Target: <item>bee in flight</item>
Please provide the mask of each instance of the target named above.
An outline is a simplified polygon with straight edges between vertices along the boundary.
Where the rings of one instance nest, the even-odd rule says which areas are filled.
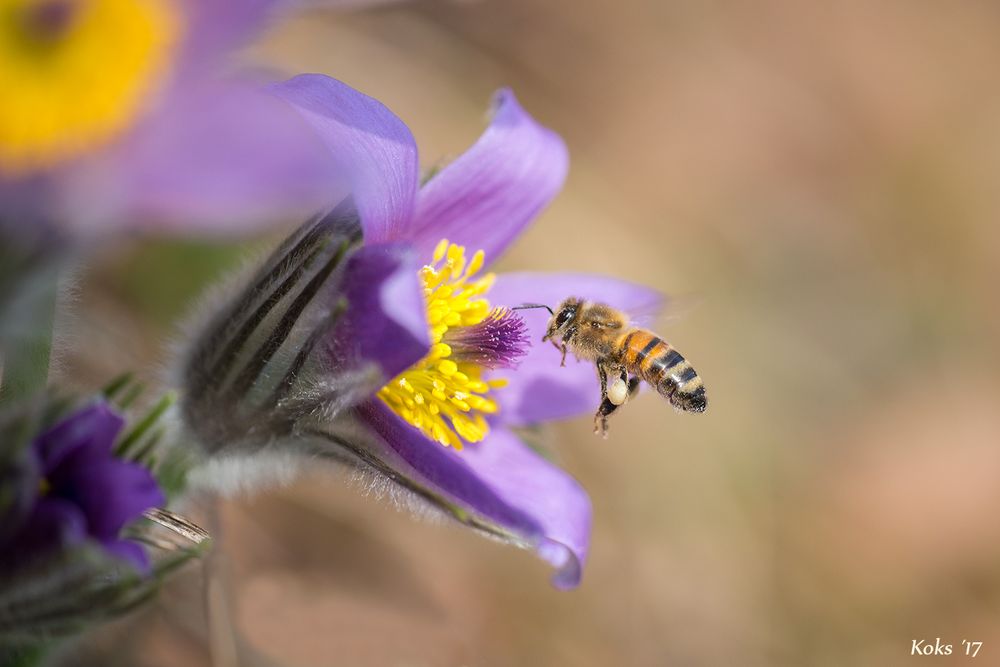
[[[646,381],[680,411],[703,413],[708,405],[703,381],[687,360],[668,343],[651,331],[633,325],[626,314],[605,304],[569,297],[554,310],[542,304],[525,304],[514,309],[546,308],[551,314],[543,341],[551,341],[562,353],[562,366],[568,350],[578,358],[595,362],[601,385],[601,403],[595,416],[595,433],[606,437],[608,417],[637,392],[640,380]]]

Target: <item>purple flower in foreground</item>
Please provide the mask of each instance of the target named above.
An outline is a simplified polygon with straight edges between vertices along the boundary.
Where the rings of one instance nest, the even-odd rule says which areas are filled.
[[[113,441],[123,425],[123,419],[102,402],[82,409],[63,419],[34,440],[16,479],[6,480],[15,494],[7,516],[3,517],[0,535],[0,562],[5,569],[30,562],[34,558],[82,543],[88,539],[96,541],[110,554],[128,562],[140,570],[148,569],[148,557],[140,544],[120,537],[123,526],[141,516],[144,510],[164,504],[165,499],[149,471],[140,465],[118,459],[112,453]]]
[[[578,585],[589,544],[591,513],[588,495],[570,476],[523,444],[512,428],[593,412],[599,395],[594,369],[586,364],[560,366],[560,356],[553,347],[538,345],[545,329],[546,313],[496,309],[528,302],[555,303],[569,295],[600,299],[626,309],[652,310],[662,299],[653,289],[587,274],[522,273],[480,276],[479,272],[506,249],[560,190],[569,162],[559,136],[534,122],[508,90],[497,94],[492,124],[474,146],[420,187],[416,144],[406,125],[380,103],[327,76],[305,75],[273,87],[275,93],[297,108],[338,158],[355,165],[354,212],[346,205],[308,224],[276,253],[247,288],[203,333],[186,360],[184,412],[188,425],[216,461],[239,451],[274,454],[266,460],[272,469],[289,444],[357,466],[481,531],[534,550],[558,569],[553,582],[562,589]],[[220,469],[211,467],[212,484],[224,484]]]
[[[0,86],[5,91],[0,118],[0,230],[7,227],[13,240],[42,233],[37,227],[68,229],[75,234],[91,234],[128,227],[221,232],[240,230],[282,214],[319,204],[322,186],[330,187],[329,159],[316,149],[314,137],[297,117],[254,82],[224,72],[223,56],[260,28],[276,3],[272,0],[104,0],[89,2],[41,0],[13,4],[0,15]]]

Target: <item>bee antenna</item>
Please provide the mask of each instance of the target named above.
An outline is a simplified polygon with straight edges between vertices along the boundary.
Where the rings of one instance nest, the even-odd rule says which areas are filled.
[[[549,306],[542,304],[528,304],[524,304],[510,308],[511,310],[530,309],[536,309],[543,308],[547,310],[551,315],[555,315],[553,311]]]

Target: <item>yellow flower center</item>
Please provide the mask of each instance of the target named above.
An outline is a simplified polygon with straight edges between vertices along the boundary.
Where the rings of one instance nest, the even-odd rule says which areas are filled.
[[[0,176],[22,175],[77,156],[104,143],[126,129],[143,104],[144,96],[154,91],[155,81],[165,73],[178,30],[179,16],[167,0],[0,0],[0,88],[3,98],[0,108]]]
[[[480,250],[467,262],[464,248],[442,240],[435,249],[432,264],[422,268],[420,272],[427,304],[427,317],[431,334],[431,348],[426,356],[380,389],[377,396],[405,420],[442,445],[462,449],[464,442],[480,442],[490,431],[484,415],[497,412],[498,406],[488,395],[491,389],[502,387],[507,382],[501,379],[483,380],[484,366],[473,362],[452,359],[452,347],[443,341],[450,329],[478,325],[492,314],[490,302],[483,296],[493,284],[495,277],[492,273],[474,279],[483,265],[484,253]]]

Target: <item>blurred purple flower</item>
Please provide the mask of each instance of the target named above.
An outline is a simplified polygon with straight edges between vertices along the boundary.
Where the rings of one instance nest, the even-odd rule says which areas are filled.
[[[227,72],[224,56],[258,30],[279,3],[275,0],[106,0],[84,3],[42,0],[7,11],[0,37],[0,80],[6,93],[0,116],[0,227],[13,238],[32,236],[41,244],[52,230],[68,230],[74,236],[90,236],[126,228],[184,232],[223,233],[242,231],[282,215],[312,210],[328,195],[333,179],[329,158],[319,152],[308,128],[283,104],[264,92],[259,82]]]
[[[8,473],[4,482],[11,501],[0,525],[0,561],[5,569],[29,562],[34,558],[80,544],[88,539],[96,541],[108,554],[126,561],[142,571],[149,569],[148,557],[140,544],[120,537],[123,526],[141,516],[144,510],[164,504],[165,499],[151,473],[143,466],[116,458],[112,451],[114,439],[123,425],[123,419],[102,402],[98,402],[64,418],[33,441],[22,464],[15,474]]]
[[[303,75],[272,87],[273,92],[293,105],[320,135],[331,154],[354,168],[353,212],[346,205],[306,225],[273,256],[249,286],[199,339],[185,364],[186,421],[210,454],[274,451],[283,431],[300,440],[314,436],[338,448],[310,447],[309,452],[342,458],[488,534],[533,550],[557,568],[554,585],[565,589],[579,584],[589,544],[592,511],[587,493],[571,477],[524,444],[512,428],[594,412],[600,394],[592,365],[560,366],[560,354],[551,346],[534,345],[515,371],[502,371],[525,353],[526,339],[541,341],[547,314],[536,311],[490,311],[491,307],[542,301],[553,304],[570,295],[602,300],[626,309],[654,310],[662,301],[654,290],[617,280],[587,274],[521,273],[476,278],[479,268],[501,255],[560,190],[569,164],[561,137],[533,121],[507,89],[497,94],[490,127],[472,147],[421,187],[416,144],[407,126],[381,103],[325,75]],[[233,404],[233,396],[270,396],[274,402]],[[353,243],[357,249],[341,263],[342,249]],[[208,482],[225,486],[220,471]],[[467,259],[463,248],[484,250]],[[245,378],[259,381],[248,394]],[[290,289],[293,280],[306,287]]]

